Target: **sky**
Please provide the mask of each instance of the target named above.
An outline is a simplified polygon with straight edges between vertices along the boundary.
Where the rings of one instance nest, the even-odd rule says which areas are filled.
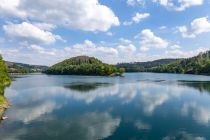
[[[150,61],[163,58],[184,58],[191,57],[205,51],[210,50],[210,0],[53,0],[49,1],[39,0],[0,0],[0,53],[5,60],[9,61],[40,65],[47,65],[49,66],[68,58],[81,55],[93,56],[107,63],[112,64],[127,62],[141,62]]]

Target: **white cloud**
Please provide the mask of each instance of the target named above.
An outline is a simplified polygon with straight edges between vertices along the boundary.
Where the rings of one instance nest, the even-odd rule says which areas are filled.
[[[8,36],[10,38],[21,41],[21,42],[25,41],[31,43],[40,43],[49,44],[54,43],[57,39],[62,40],[62,38],[58,35],[56,35],[48,31],[41,29],[37,26],[27,22],[22,22],[24,23],[16,24],[10,23],[6,25],[3,26],[3,29]],[[41,28],[45,28],[47,27],[43,27]],[[41,26],[41,25],[42,24],[38,25]]]
[[[141,44],[140,50],[143,51],[147,51],[152,48],[159,48],[159,49],[163,48],[167,48],[169,44],[167,41],[157,36],[149,29],[146,29],[142,30],[140,34],[141,39],[140,46]]]
[[[166,26],[162,26],[158,28],[161,30],[163,30],[167,28]]]
[[[56,28],[56,26],[52,24],[46,23],[45,23],[36,22],[32,24],[42,30],[45,30],[50,31]]]
[[[123,25],[128,26],[128,25],[132,25],[134,23],[138,23],[142,21],[144,19],[149,17],[150,15],[150,13],[137,13],[139,12],[135,13],[135,15],[133,16],[131,21],[127,21],[123,22]]]
[[[131,44],[132,42],[132,41],[124,38],[120,38],[119,40],[121,44]]]
[[[180,49],[181,47],[182,46],[176,44],[169,47],[172,49]]]
[[[128,26],[133,24],[133,22],[131,21],[124,21],[123,24],[124,26]]]
[[[195,6],[199,6],[203,4],[203,0],[179,0],[176,2],[172,0],[153,0],[153,2],[156,2],[165,7],[169,9],[172,9],[178,11],[183,11],[187,9],[188,8]]]
[[[51,51],[48,51],[44,48],[40,46],[33,44],[28,47],[28,48],[40,54],[44,55],[48,55],[55,56],[56,55],[55,52]]]
[[[49,1],[37,0],[36,1],[32,0],[1,0],[0,7],[0,15],[5,17],[10,16],[15,16],[24,19],[28,19],[41,21],[57,25],[61,25],[66,27],[68,28],[79,29],[87,31],[106,31],[113,26],[117,26],[120,24],[118,18],[109,7],[106,6],[99,3],[98,0],[76,0],[78,1],[72,0],[54,0],[53,2]]]
[[[107,32],[106,35],[111,36],[113,36],[113,33],[111,32]]]
[[[121,52],[124,53],[132,53],[136,51],[136,47],[132,44],[127,44],[129,45],[120,45],[116,48]]]
[[[21,17],[23,18],[26,17],[27,13],[23,10],[21,10],[17,9],[20,4],[21,1],[19,0],[1,0],[0,3],[0,16],[4,16],[9,15]]]
[[[198,35],[206,32],[210,32],[210,20],[209,22],[208,17],[202,17],[200,18],[194,19],[191,23],[191,29],[189,29],[185,26],[180,26],[178,27],[178,31],[181,32],[183,37],[186,38],[194,38]]]
[[[77,53],[81,55],[81,54],[86,55],[94,55],[98,54],[99,56],[102,55],[118,55],[118,51],[114,48],[110,47],[98,46],[91,41],[89,40],[85,40],[83,44],[76,44],[71,47],[69,47],[63,48],[67,51],[71,52],[75,54],[77,54]]]
[[[187,8],[194,6],[198,6],[203,4],[203,0],[179,0],[180,6],[181,7],[177,7],[176,10],[178,11],[182,11],[186,9]]]
[[[136,23],[138,23],[144,19],[150,16],[150,14],[148,13],[136,13],[134,17],[131,19]]]
[[[199,54],[200,52],[204,52],[208,50],[208,48],[197,48],[199,49],[188,51],[184,51],[179,49],[175,49],[168,51],[169,50],[165,51],[165,57],[176,58],[185,58],[192,57]]]
[[[141,5],[141,6],[145,4],[145,0],[127,0],[127,4],[130,6]]]

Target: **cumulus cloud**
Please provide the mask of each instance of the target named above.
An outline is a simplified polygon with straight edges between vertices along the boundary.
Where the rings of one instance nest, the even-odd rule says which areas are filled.
[[[133,42],[131,40],[123,38],[121,38],[119,39],[120,43],[125,44],[131,44]]]
[[[131,19],[136,23],[138,23],[142,20],[150,16],[150,14],[148,13],[136,13],[134,17]]]
[[[60,25],[68,28],[79,29],[87,31],[106,31],[113,26],[118,26],[120,23],[118,18],[109,7],[106,6],[99,3],[98,0],[76,0],[78,1],[72,0],[54,0],[53,2],[49,1],[37,0],[36,1],[32,0],[2,0],[0,4],[0,15],[5,17],[9,16],[13,16],[18,17],[24,19],[29,19],[41,21],[57,25]]]
[[[48,31],[46,31],[53,27],[47,27],[47,23],[46,25],[42,24],[33,25],[33,24],[26,22],[25,22],[18,24],[10,23],[6,25],[3,26],[3,29],[5,33],[6,33],[8,37],[13,39],[15,40],[22,41],[20,42],[26,41],[30,43],[37,43],[50,44],[56,42],[56,40],[62,40],[62,38],[58,35],[56,35]]]
[[[132,25],[134,23],[138,23],[142,21],[144,19],[149,17],[150,15],[150,13],[138,13],[138,12],[133,16],[131,21],[127,21],[123,22],[123,25],[128,26],[128,25]]]
[[[175,50],[175,48],[172,50],[166,50],[165,52],[165,56],[169,58],[169,57],[172,58],[185,58],[192,57],[199,54],[199,53],[204,52],[208,50],[208,48],[199,48],[195,50],[188,51],[184,51],[180,49],[176,48]],[[174,47],[180,47],[178,46],[171,46]]]
[[[33,44],[31,45],[27,48],[31,49],[31,50],[36,52],[42,55],[48,55],[55,56],[56,54],[56,53],[52,51],[48,51],[44,48],[40,46]]]
[[[209,22],[208,17],[203,17],[195,19],[191,22],[191,28],[189,29],[185,26],[180,26],[178,27],[178,31],[181,33],[184,38],[194,38],[198,35],[206,32],[210,32],[210,20]]]
[[[166,26],[162,26],[158,28],[161,30],[163,30],[167,28]]]
[[[172,0],[153,0],[153,2],[159,3],[161,5],[169,9],[172,9],[178,11],[183,11],[187,9],[188,8],[195,6],[199,6],[203,4],[204,0],[179,0],[176,2]]]
[[[81,55],[82,54],[87,55],[100,54],[116,55],[118,54],[118,51],[114,48],[110,47],[98,46],[91,41],[89,40],[85,40],[84,43],[80,44],[76,44],[71,47],[65,47],[64,49],[67,51],[77,54],[77,53]]]
[[[107,32],[106,35],[109,36],[113,36],[113,33],[111,32]]]
[[[169,47],[172,49],[180,49],[181,47],[182,46],[176,44]]]
[[[144,5],[145,4],[145,0],[127,0],[127,4],[130,6],[140,5]]]
[[[143,51],[147,51],[152,48],[156,48],[160,49],[163,48],[167,48],[169,44],[169,42],[157,36],[149,29],[145,29],[141,31],[140,35],[141,39],[140,43],[141,47],[140,50]]]
[[[127,44],[129,45],[120,45],[116,48],[121,52],[126,53],[132,53],[136,51],[136,47],[132,44]]]

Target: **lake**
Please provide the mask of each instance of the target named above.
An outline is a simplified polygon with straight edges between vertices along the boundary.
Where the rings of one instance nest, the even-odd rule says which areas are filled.
[[[122,77],[108,77],[86,76],[57,76],[40,74],[36,74],[17,76],[9,88],[5,89],[5,95],[12,105],[4,114],[9,118],[0,123],[0,139],[3,140],[92,140],[177,140],[210,140],[210,76],[171,74],[137,73],[127,73]]]

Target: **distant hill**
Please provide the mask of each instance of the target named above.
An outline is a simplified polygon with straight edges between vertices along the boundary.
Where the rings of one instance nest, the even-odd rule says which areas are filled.
[[[147,70],[153,72],[171,73],[178,73],[195,74],[201,74],[210,75],[210,51],[206,51],[208,52],[201,53],[198,55],[194,57],[183,59],[178,59],[174,62],[167,64],[162,65],[150,68],[150,69]]]
[[[45,73],[50,74],[58,74],[77,75],[103,75],[101,76],[109,75],[122,74],[124,71],[124,69],[120,68],[116,68],[115,66],[103,63],[103,62],[93,57],[83,56],[76,56],[78,57],[74,57],[65,60],[52,66],[45,71]]]
[[[125,68],[126,72],[142,72],[147,71],[148,68],[156,67],[164,64],[168,64],[172,62],[174,62],[178,59],[159,59],[157,60],[145,62],[140,62],[124,63],[120,63],[116,65],[117,68],[121,67]]]
[[[178,59],[174,62],[167,64],[162,65],[150,68],[150,69],[147,70],[153,72],[174,73],[178,73],[195,74],[199,74],[210,75],[210,51],[206,51],[208,52],[200,53],[199,55],[189,58],[182,59]]]
[[[8,68],[8,72],[11,73],[26,73],[37,72],[41,72],[47,69],[49,67],[40,65],[34,65],[19,63],[15,62],[5,61],[6,64]]]

